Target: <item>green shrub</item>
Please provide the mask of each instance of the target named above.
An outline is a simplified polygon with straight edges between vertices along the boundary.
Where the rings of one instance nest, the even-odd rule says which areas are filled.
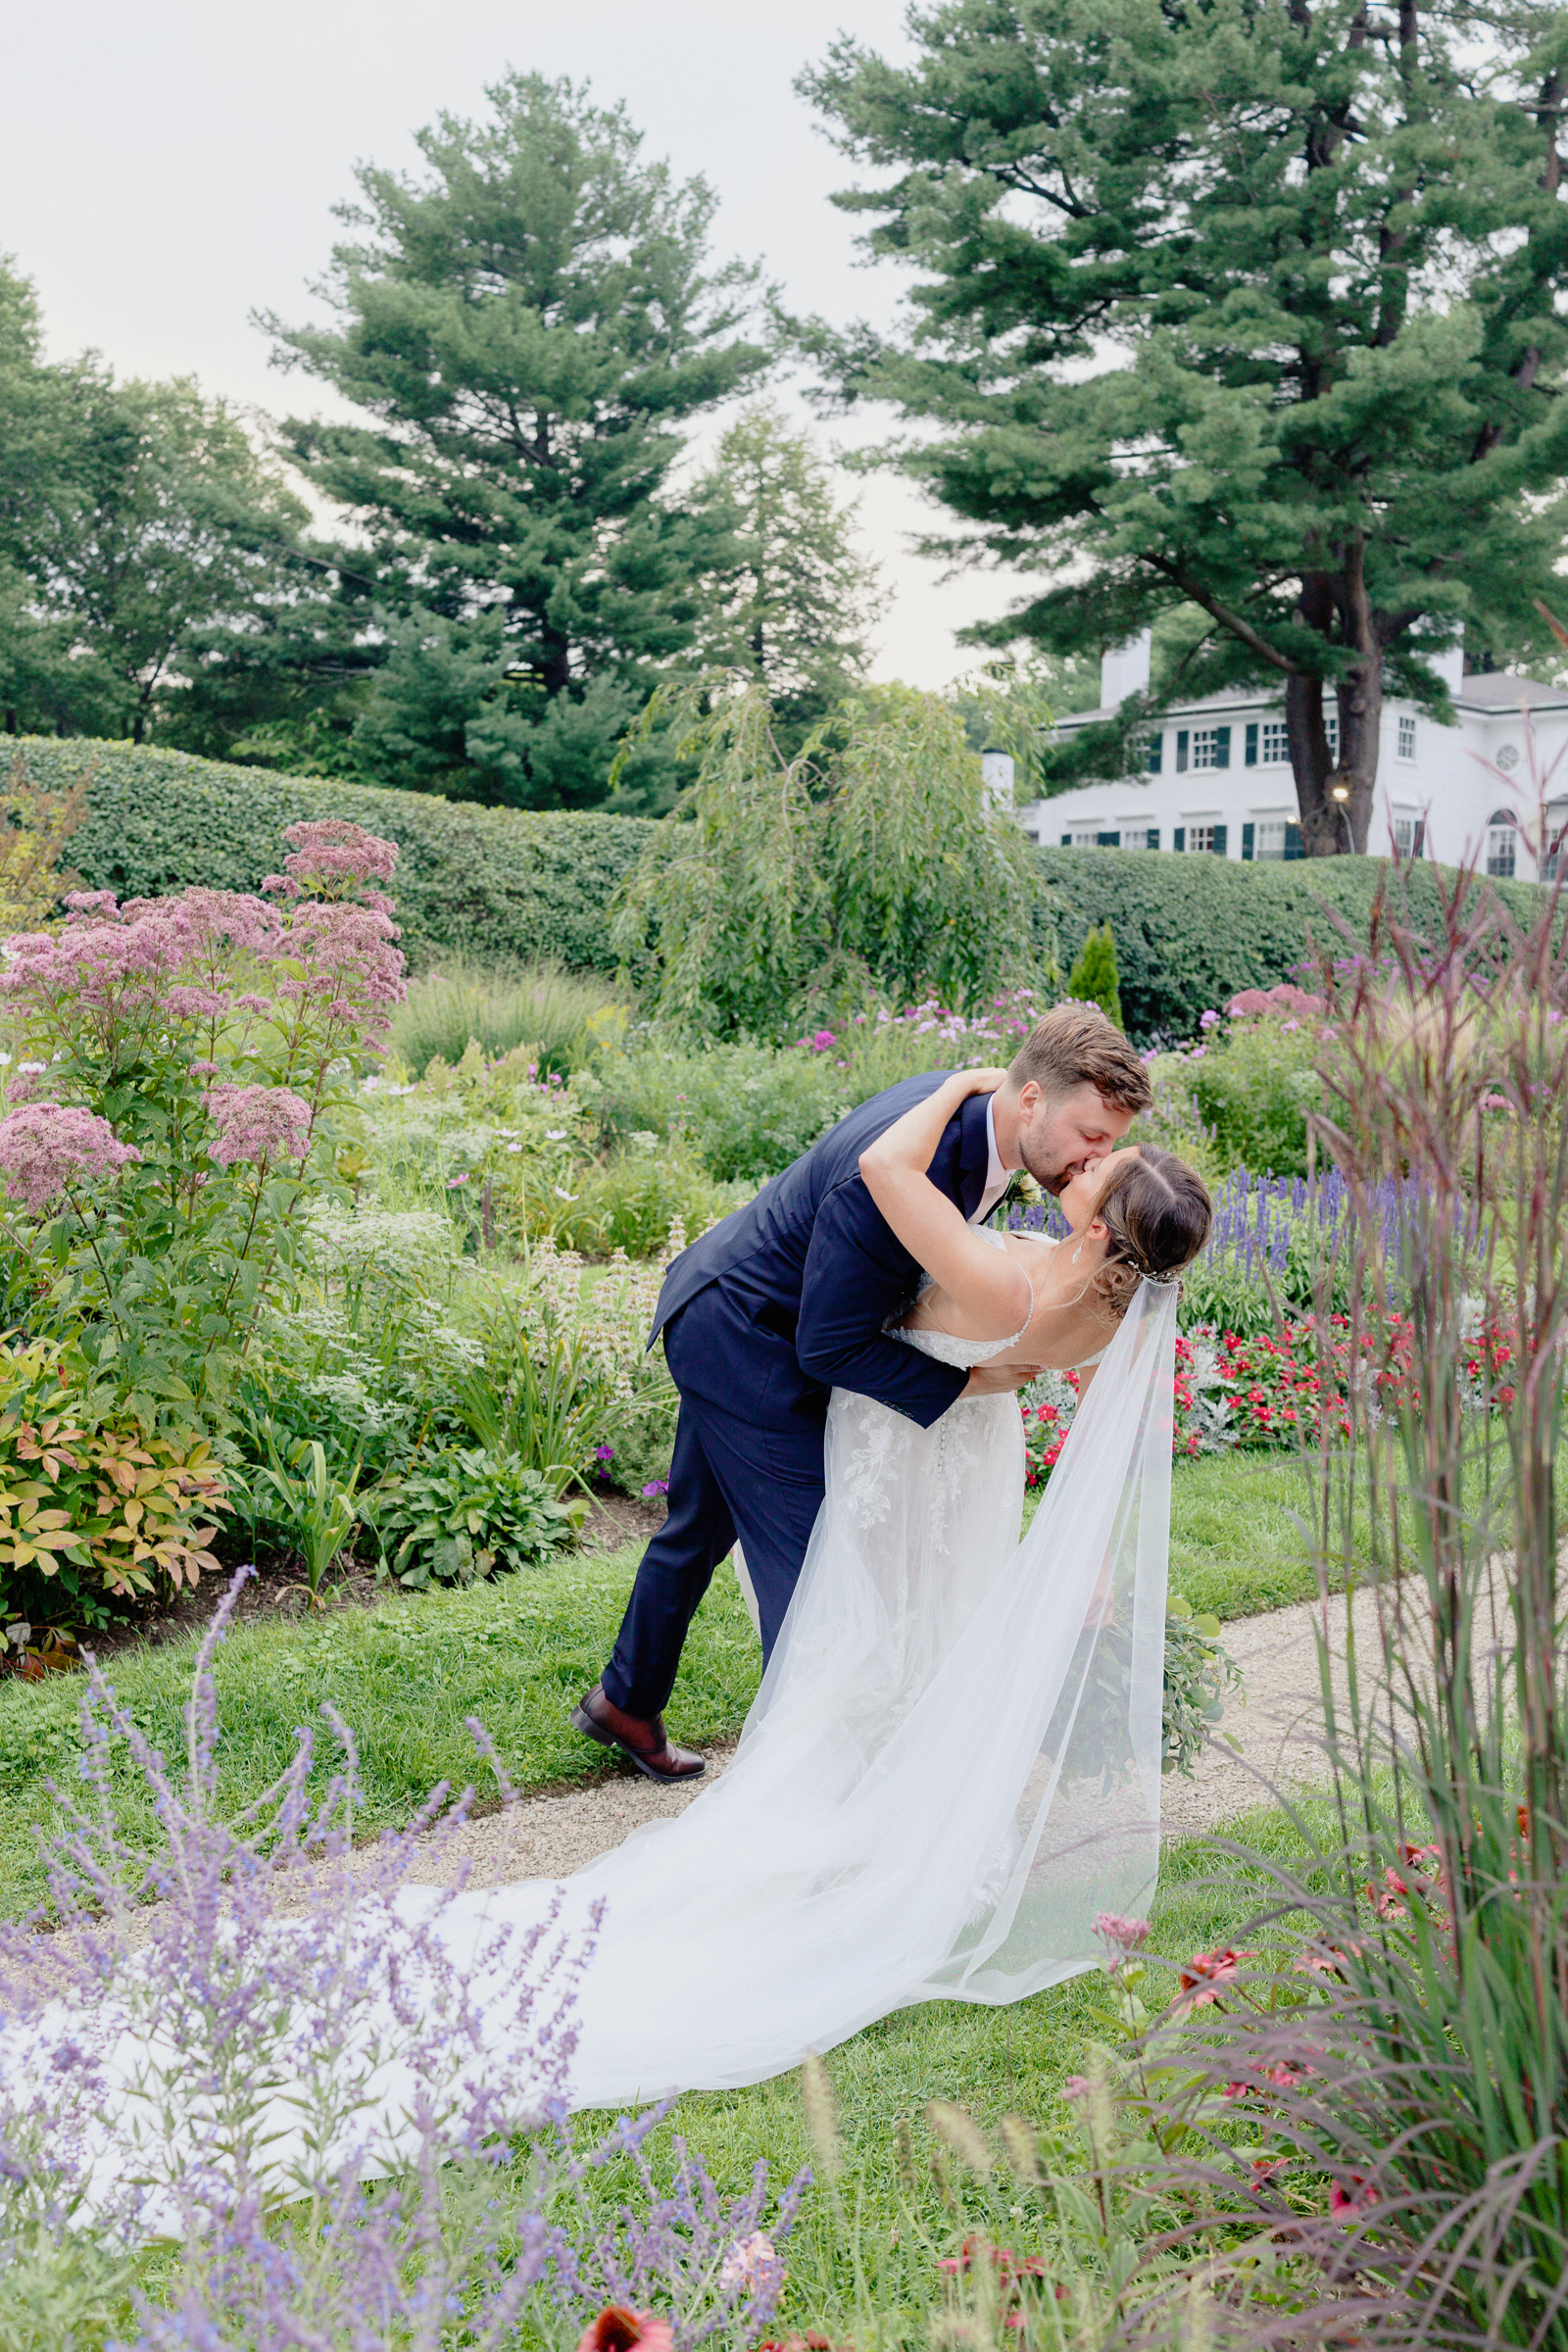
[[[602,1057],[597,1071],[604,1087],[602,1114],[607,1135],[633,1151],[637,1135],[679,1139],[714,1179],[758,1182],[789,1165],[856,1099],[828,1054],[734,1043],[680,1053],[661,1047],[645,1035],[632,1041],[635,1050]]]
[[[437,1058],[456,1065],[473,1039],[489,1060],[497,1059],[522,1046],[530,1047],[540,1071],[565,1074],[588,1065],[595,1052],[625,1029],[629,1007],[608,998],[604,982],[585,979],[549,964],[508,973],[458,956],[441,958],[440,969],[412,984],[406,1001],[393,1017],[390,1049],[418,1078]]]
[[[1112,925],[1107,921],[1089,930],[1065,984],[1067,998],[1080,1003],[1098,1004],[1119,1030],[1125,1027],[1118,988],[1118,969]]]
[[[1348,858],[1282,864],[1244,864],[1216,857],[1045,847],[1036,858],[1052,899],[1042,905],[1041,922],[1054,910],[1063,956],[1077,956],[1092,927],[1109,921],[1114,929],[1121,1004],[1129,1035],[1140,1043],[1195,1036],[1203,1009],[1220,1009],[1240,991],[1293,979],[1307,954],[1307,928],[1325,945],[1339,936],[1322,906],[1328,901],[1363,937],[1375,892],[1391,868],[1386,860]],[[1502,881],[1487,885],[1524,922],[1539,900],[1534,885]],[[1414,911],[1437,913],[1436,868],[1407,868]]]
[[[444,1449],[379,1494],[364,1512],[380,1543],[383,1568],[410,1588],[422,1589],[434,1578],[445,1583],[468,1583],[500,1566],[519,1569],[548,1558],[569,1540],[581,1509],[556,1498],[548,1480],[514,1457],[498,1457],[481,1447]]]
[[[724,1216],[749,1196],[750,1187],[717,1185],[690,1155],[650,1133],[648,1139],[612,1155],[606,1164],[590,1167],[580,1179],[577,1195],[554,1219],[556,1237],[565,1247],[596,1258],[620,1249],[630,1257],[653,1257],[664,1248],[675,1224],[694,1237]]]
[[[1190,1096],[1197,1124],[1205,1131],[1215,1157],[1225,1170],[1243,1166],[1257,1174],[1303,1176],[1307,1173],[1307,1113],[1321,1104],[1322,1091],[1313,1063],[1320,1050],[1318,1025],[1310,1021],[1289,1026],[1277,1016],[1221,1023],[1210,1030],[1205,1054],[1176,1065]]]
[[[407,950],[422,964],[443,950],[521,964],[550,958],[578,969],[614,969],[618,958],[609,939],[608,908],[623,877],[658,829],[648,820],[609,814],[507,811],[325,779],[295,777],[111,740],[24,738],[17,744],[28,782],[56,794],[84,779],[89,814],[71,844],[71,857],[87,886],[128,897],[164,895],[193,884],[251,891],[276,863],[280,830],[299,818],[346,817],[397,842],[401,853],[394,891]]]

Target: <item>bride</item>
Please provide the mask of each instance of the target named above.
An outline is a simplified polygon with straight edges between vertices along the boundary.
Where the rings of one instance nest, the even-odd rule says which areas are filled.
[[[677,1818],[646,1826],[566,1883],[564,1925],[602,1921],[577,2005],[570,2103],[593,2108],[762,2081],[900,2007],[935,1998],[1010,2003],[1093,1963],[1096,1915],[1147,1909],[1156,1875],[1177,1274],[1204,1244],[1211,1210],[1202,1183],[1181,1160],[1149,1146],[1111,1152],[1073,1178],[1060,1196],[1068,1241],[973,1229],[925,1175],[942,1131],[968,1094],[995,1089],[1003,1072],[959,1071],[869,1147],[859,1168],[881,1213],[927,1276],[895,1337],[950,1364],[1083,1368],[1077,1416],[1028,1535],[1019,1542],[1024,1470],[1021,1415],[1010,1392],[961,1398],[928,1430],[863,1396],[835,1390],[826,1422],[826,1494],[797,1591],[732,1765]],[[562,1892],[533,1882],[442,1899],[438,1933],[457,1960],[474,1965],[497,1926],[539,1922]]]

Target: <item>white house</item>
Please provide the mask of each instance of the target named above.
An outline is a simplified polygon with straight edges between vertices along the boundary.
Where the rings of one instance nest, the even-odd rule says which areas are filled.
[[[1373,855],[1424,856],[1454,864],[1478,856],[1489,873],[1534,879],[1554,872],[1568,819],[1568,689],[1498,673],[1463,676],[1460,650],[1431,657],[1453,701],[1458,724],[1443,726],[1405,698],[1392,697],[1384,704],[1376,808],[1368,846]],[[1090,784],[1018,808],[1019,821],[1037,843],[1219,855],[1243,861],[1299,858],[1302,853],[1280,697],[1261,689],[1228,689],[1173,709],[1147,736],[1148,772],[1116,782]],[[1108,715],[1149,683],[1151,642],[1147,634],[1102,662],[1102,709],[1061,718],[1058,738]],[[1330,752],[1338,724],[1329,706]]]

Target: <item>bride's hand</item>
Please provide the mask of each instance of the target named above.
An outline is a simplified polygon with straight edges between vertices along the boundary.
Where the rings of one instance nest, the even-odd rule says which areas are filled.
[[[1006,1081],[1007,1071],[1004,1068],[976,1067],[952,1072],[946,1085],[962,1099],[977,1093],[995,1093]]]

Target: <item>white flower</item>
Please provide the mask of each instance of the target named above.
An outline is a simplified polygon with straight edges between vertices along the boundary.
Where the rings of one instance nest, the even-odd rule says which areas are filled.
[[[567,1131],[556,1129],[546,1131],[546,1140],[554,1141],[564,1140]]]
[[[518,1142],[514,1142],[507,1146],[508,1152],[512,1154],[520,1154],[523,1150],[522,1144]]]
[[[24,1060],[19,1066],[21,1073],[30,1075],[41,1074],[46,1071],[48,1064],[42,1061],[30,1060]]]
[[[554,1188],[557,1197],[567,1202],[573,1201],[579,1196],[573,1195],[559,1185]]]
[[[0,1066],[10,1066],[13,1058],[9,1053],[0,1053]]]
[[[368,1094],[377,1092],[383,1083],[378,1074],[371,1073],[361,1081],[361,1091]]]

